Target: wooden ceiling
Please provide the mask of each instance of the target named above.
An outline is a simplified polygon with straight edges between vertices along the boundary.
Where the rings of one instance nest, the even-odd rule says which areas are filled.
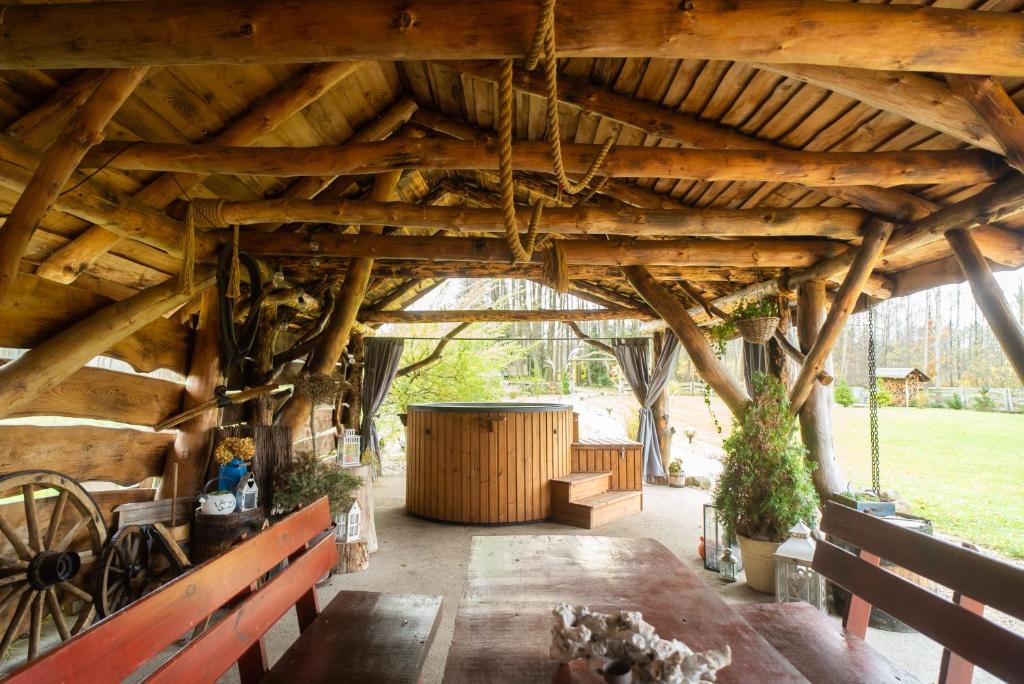
[[[560,61],[560,126],[564,143],[600,143],[612,135],[617,146],[851,152],[974,150],[1004,153],[986,126],[938,73],[869,71],[844,67],[696,59],[571,57]],[[382,139],[396,130],[415,129],[430,138],[492,140],[497,110],[494,62],[360,61],[324,64],[213,64],[153,67],[107,128],[105,140],[289,147],[321,146]],[[158,221],[181,221],[180,200],[202,197],[241,201],[300,195],[298,185],[316,183],[308,178],[272,175],[209,175],[196,185],[181,185],[183,175],[116,169],[118,149],[108,146],[94,151],[94,167],[77,174],[33,237],[22,268],[119,299],[177,273],[179,260],[170,245],[115,237],[91,250],[86,264],[76,265],[63,257],[97,236],[75,193],[115,190],[156,207]],[[613,211],[630,206],[652,209],[793,209],[859,207],[901,224],[980,192],[989,182],[816,188],[791,182],[624,177],[610,180],[581,207]],[[0,211],[10,212],[34,160],[56,137],[79,100],[96,84],[100,70],[9,68],[0,75]],[[405,253],[399,259],[378,259],[368,305],[385,296],[388,308],[400,307],[424,288],[403,284],[461,275],[539,277],[539,265],[418,260]],[[488,169],[407,169],[399,186],[399,201],[444,207],[497,208],[497,173]],[[878,296],[898,295],[960,279],[946,241],[937,241],[881,261],[870,291]],[[777,274],[789,264],[759,263],[755,256],[721,264],[671,262],[652,269],[657,277],[686,280],[707,294],[720,296]],[[516,64],[514,133],[516,141],[541,141],[545,135],[543,80]],[[1002,269],[1024,266],[1024,217],[1020,215],[974,232],[986,256]],[[265,256],[267,263],[314,290],[345,272],[343,255],[304,256]],[[570,267],[592,300],[624,304],[636,295],[611,264],[591,261]],[[561,197],[549,173],[518,171],[519,201],[571,207],[576,198]],[[355,173],[334,181],[321,197],[366,199],[371,175]],[[935,7],[1021,13],[1024,0],[969,2],[934,2]],[[277,234],[354,232],[346,225],[289,222],[275,227]],[[1019,106],[1024,106],[1024,77],[996,77]],[[276,98],[288,100],[274,110],[282,120],[253,122]],[[857,235],[837,230],[820,243],[856,244]],[[432,236],[440,227],[399,227],[405,236]],[[147,203],[147,184],[179,185]],[[462,237],[490,234],[461,230]],[[601,236],[565,236],[593,241]]]

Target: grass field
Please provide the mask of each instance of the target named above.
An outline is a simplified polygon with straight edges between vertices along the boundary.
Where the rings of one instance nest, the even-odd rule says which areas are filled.
[[[880,476],[882,488],[894,490],[911,505],[915,513],[931,519],[938,530],[993,549],[1016,559],[1024,559],[1024,415],[938,409],[883,408],[879,415],[881,454]],[[833,415],[836,448],[847,475],[856,484],[870,484],[870,454],[867,409],[835,407]]]

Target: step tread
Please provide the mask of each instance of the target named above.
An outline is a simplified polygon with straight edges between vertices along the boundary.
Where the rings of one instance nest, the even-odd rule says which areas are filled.
[[[638,490],[613,490],[577,499],[571,503],[575,505],[579,505],[591,508],[598,508],[620,502],[629,499],[642,497],[642,491]]]
[[[570,485],[579,484],[590,481],[610,477],[611,471],[582,472],[576,471],[560,477],[552,478],[551,482],[562,482]]]

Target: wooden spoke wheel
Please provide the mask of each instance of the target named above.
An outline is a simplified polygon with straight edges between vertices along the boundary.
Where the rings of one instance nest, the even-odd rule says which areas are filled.
[[[92,585],[91,577],[107,536],[106,529],[97,506],[86,490],[73,479],[55,472],[38,470],[17,472],[0,477],[0,556],[0,653],[6,669],[20,665],[79,632],[93,620],[97,612],[92,595],[84,588]]]
[[[106,617],[138,600],[180,574],[185,569],[177,555],[170,549],[176,542],[160,526],[140,525],[130,525],[116,532],[103,552],[98,577],[98,587],[96,593],[97,607],[100,617]]]

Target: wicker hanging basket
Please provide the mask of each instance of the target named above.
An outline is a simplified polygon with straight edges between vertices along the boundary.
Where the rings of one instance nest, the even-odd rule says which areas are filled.
[[[772,338],[780,322],[780,317],[759,317],[737,320],[735,322],[735,326],[745,341],[754,344],[765,344]]]

